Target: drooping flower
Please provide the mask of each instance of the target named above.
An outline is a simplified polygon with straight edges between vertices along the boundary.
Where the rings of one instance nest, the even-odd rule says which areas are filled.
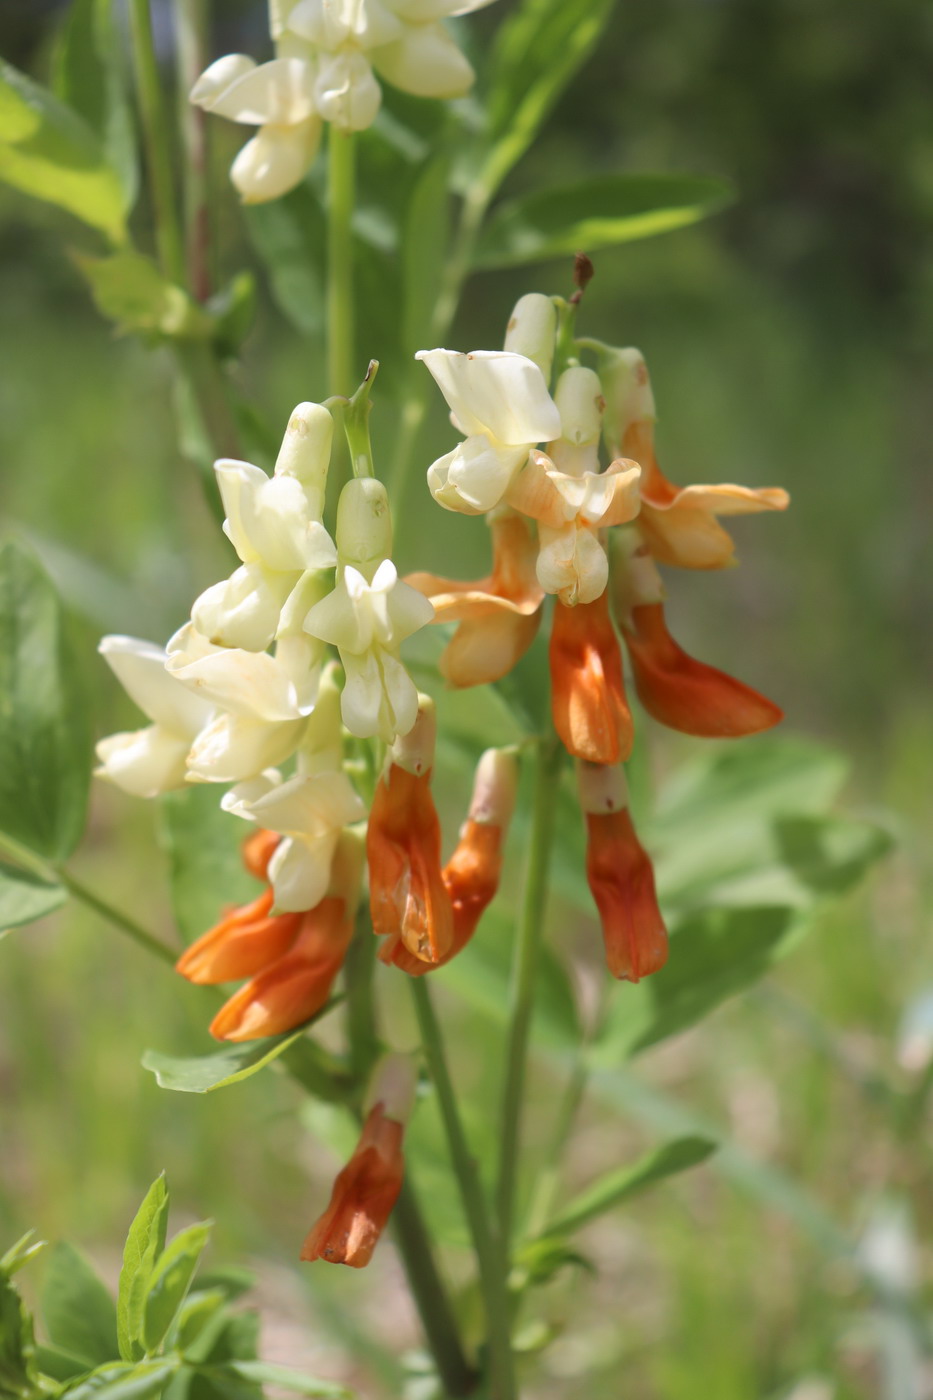
[[[637,694],[650,715],[671,728],[700,737],[740,737],[770,728],[783,718],[781,709],[760,693],[723,672],[691,658],[670,635],[665,620],[662,583],[647,548],[636,530],[618,540],[613,563],[613,604],[629,652]]]
[[[614,977],[635,982],[663,968],[669,952],[666,929],[658,905],[651,861],[636,835],[629,810],[627,786],[622,766],[578,764],[580,797],[587,828],[587,879],[600,915],[608,967]]]
[[[215,705],[210,698],[197,696],[166,671],[166,652],[151,643],[127,636],[110,635],[101,639],[98,649],[130,697],[153,723],[138,731],[117,733],[99,741],[95,749],[101,766],[95,772],[133,796],[148,797],[185,785],[186,761],[195,737],[208,723]]]
[[[633,740],[632,720],[625,694],[620,646],[610,618],[608,596],[605,591],[592,602],[569,607],[558,600],[555,605],[549,652],[552,689],[552,717],[557,734],[570,754],[595,764],[616,764],[630,756]]]
[[[484,752],[477,767],[467,820],[461,829],[458,845],[440,875],[451,903],[453,922],[453,940],[447,953],[436,963],[429,963],[414,955],[399,937],[385,940],[379,954],[382,961],[390,962],[410,975],[419,976],[449,961],[462,950],[473,935],[481,917],[497,892],[501,874],[504,842],[514,809],[517,784],[517,764],[514,756],[502,750],[491,749]]]
[[[419,696],[416,724],[408,734],[397,739],[387,755],[385,768],[377,783],[369,817],[367,840],[371,914],[374,934],[389,938],[393,947],[399,942],[416,958],[436,965],[450,953],[454,938],[452,906],[441,875],[441,830],[430,787],[436,725],[433,702],[426,696]]]
[[[447,509],[469,514],[483,514],[498,505],[535,444],[560,436],[560,416],[538,364],[525,356],[509,351],[477,351],[467,354],[441,349],[417,352],[439,386],[451,410],[454,423],[466,439],[428,469],[428,483],[435,500]]]
[[[606,417],[609,450],[634,459],[642,466],[640,529],[653,558],[659,563],[700,570],[724,569],[733,563],[735,544],[716,517],[786,509],[790,496],[781,488],[754,489],[732,484],[677,487],[665,478],[658,465],[654,445],[656,410],[647,367],[641,352],[633,348],[606,353],[603,360],[601,378],[609,405]]]
[[[463,582],[420,571],[407,576],[405,582],[430,599],[433,606],[435,623],[458,622],[457,629],[438,660],[441,674],[452,687],[466,687],[496,681],[509,672],[532,644],[539,628],[544,591],[536,576],[537,545],[532,527],[520,514],[501,506],[489,516],[493,553],[492,573],[484,579]]]
[[[360,1140],[351,1158],[335,1180],[329,1204],[310,1231],[301,1250],[301,1260],[339,1263],[358,1268],[367,1266],[398,1197],[404,1177],[403,1136],[414,1102],[416,1079],[410,1057],[390,1053],[377,1065],[367,1097],[366,1116]]]

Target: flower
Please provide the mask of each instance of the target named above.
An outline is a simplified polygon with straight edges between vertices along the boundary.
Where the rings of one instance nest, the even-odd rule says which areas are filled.
[[[633,725],[625,694],[620,647],[609,614],[608,594],[604,591],[596,600],[570,607],[557,600],[555,607],[549,652],[552,687],[552,715],[555,728],[566,749],[574,756],[598,764],[615,764],[629,757],[633,741]]]
[[[242,148],[231,166],[230,176],[244,203],[258,203],[278,198],[301,182],[316,157],[323,128],[322,117],[315,104],[314,89],[315,71],[307,56],[286,54],[260,66],[244,55],[227,55],[213,62],[198,79],[190,94],[190,100],[204,110],[243,124],[259,126],[259,132]]]
[[[441,830],[430,788],[436,726],[433,703],[428,696],[419,696],[416,724],[410,733],[397,740],[387,756],[385,768],[376,786],[367,829],[367,853],[373,933],[403,944],[416,959],[435,964],[443,960],[452,949],[454,935],[451,903],[440,872]]]
[[[652,864],[635,832],[628,806],[627,784],[621,766],[606,766],[583,763],[578,765],[580,796],[587,827],[587,879],[600,916],[608,967],[614,977],[636,982],[664,966],[668,953],[667,932],[657,902]]]
[[[605,360],[602,381],[614,410],[609,429],[609,444],[642,465],[640,529],[654,559],[659,563],[694,569],[709,570],[729,567],[734,561],[734,542],[715,517],[785,509],[790,502],[787,492],[779,488],[753,489],[732,484],[677,487],[665,478],[658,465],[654,447],[655,405],[647,367],[640,351],[633,349],[617,351]]]
[[[289,596],[306,574],[335,567],[336,549],[321,520],[333,430],[332,416],[321,404],[301,403],[291,415],[272,477],[251,464],[223,458],[214,465],[225,512],[224,529],[243,564],[230,578],[207,589],[192,607],[192,623],[198,632],[216,645],[262,652],[275,638]]]
[[[360,1140],[351,1158],[335,1180],[329,1204],[310,1231],[301,1250],[302,1261],[322,1260],[358,1268],[367,1266],[401,1190],[404,1173],[402,1146],[405,1128],[414,1103],[415,1075],[410,1057],[393,1054],[385,1056],[376,1068],[367,1100],[369,1105]]]
[[[537,547],[533,529],[522,516],[502,506],[489,516],[493,550],[493,563],[491,575],[475,581],[459,581],[424,572],[407,575],[405,582],[432,601],[435,623],[458,622],[457,629],[438,661],[440,672],[450,686],[464,687],[493,682],[508,673],[529,648],[538,631],[544,592],[535,575]]]
[[[538,364],[525,356],[509,351],[476,351],[466,355],[441,348],[417,353],[437,382],[451,410],[455,426],[465,434],[465,440],[428,469],[428,483],[435,500],[445,508],[468,514],[483,514],[500,503],[514,477],[536,444],[560,436],[560,416]]]
[[[97,742],[96,751],[101,765],[95,772],[133,796],[148,797],[185,785],[186,761],[194,739],[207,723],[215,707],[211,700],[194,695],[166,670],[166,653],[154,644],[127,636],[110,635],[102,638],[98,650],[132,699],[153,723],[142,730],[114,734]]]
[[[467,820],[461,830],[457,847],[441,873],[441,878],[451,904],[453,919],[453,939],[448,952],[435,963],[426,962],[414,955],[399,937],[385,940],[379,954],[381,961],[392,963],[412,976],[419,976],[449,961],[460,952],[473,935],[483,913],[497,892],[501,874],[504,842],[514,809],[517,784],[517,765],[514,756],[502,750],[490,749],[482,755],[477,767]]]

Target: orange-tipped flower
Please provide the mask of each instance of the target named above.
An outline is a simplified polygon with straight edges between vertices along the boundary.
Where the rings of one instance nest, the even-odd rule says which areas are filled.
[[[453,940],[453,918],[451,904],[440,873],[441,830],[430,787],[435,735],[434,706],[427,696],[419,696],[419,715],[412,733],[398,739],[389,752],[386,768],[376,785],[367,832],[366,844],[369,873],[371,915],[374,933],[400,941],[417,958],[434,965],[449,953]]]
[[[587,880],[599,911],[609,970],[615,977],[635,982],[663,967],[668,955],[668,936],[657,902],[652,864],[636,835],[629,811],[626,783],[622,769],[579,765],[581,803],[587,823]]]
[[[270,889],[249,904],[232,909],[214,926],[188,947],[176,963],[176,970],[193,983],[214,984],[250,977],[287,952],[298,934],[302,918],[301,914],[271,915],[274,892]]]
[[[449,961],[463,949],[474,933],[483,913],[496,894],[501,876],[503,844],[514,808],[517,779],[517,765],[513,756],[501,750],[490,749],[483,754],[478,764],[468,818],[461,830],[459,842],[442,873],[442,879],[451,903],[453,918],[453,941],[447,954],[436,963],[427,963],[414,956],[398,938],[386,941],[380,951],[382,961],[393,964],[410,975],[419,976]]]
[[[307,1235],[300,1256],[303,1261],[322,1260],[358,1268],[367,1266],[401,1190],[404,1172],[402,1142],[414,1092],[414,1077],[408,1057],[389,1055],[378,1066],[369,1098],[379,1095],[367,1115],[361,1136],[351,1159],[336,1178],[328,1206]]]
[[[488,577],[474,581],[459,581],[423,572],[410,574],[405,581],[430,599],[435,609],[434,622],[456,622],[460,624],[439,659],[439,670],[452,687],[465,687],[494,682],[509,672],[528,649],[537,634],[544,591],[536,578],[537,545],[532,527],[521,515],[502,507],[492,515],[493,569]]]
[[[633,741],[632,719],[625,695],[620,647],[609,613],[608,597],[605,592],[593,602],[572,607],[556,602],[550,642],[550,665],[552,688],[552,710],[555,729],[568,751],[576,757],[598,764],[615,764],[629,757]]]
[[[269,863],[283,837],[277,832],[265,829],[260,827],[245,840],[242,847],[242,860],[248,872],[256,878],[263,881],[267,880]]]

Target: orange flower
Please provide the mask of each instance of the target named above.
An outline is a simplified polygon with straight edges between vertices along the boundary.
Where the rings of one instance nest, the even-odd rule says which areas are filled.
[[[176,970],[194,984],[215,984],[251,976],[285,953],[296,939],[302,919],[302,914],[271,915],[274,891],[270,888],[251,903],[234,908],[215,925],[186,949],[176,963]]]
[[[605,592],[593,602],[572,607],[556,602],[550,642],[550,666],[552,686],[552,711],[555,728],[564,745],[572,755],[594,763],[613,764],[629,757],[633,741],[632,719],[625,696],[620,647],[609,614],[608,596]]]
[[[380,950],[381,961],[393,964],[410,975],[419,976],[450,961],[470,940],[483,913],[496,894],[501,875],[504,838],[514,809],[517,774],[516,760],[504,751],[492,749],[485,751],[478,764],[468,818],[461,831],[458,845],[442,872],[442,880],[452,906],[453,940],[448,952],[436,963],[427,963],[414,956],[398,937],[386,941]]]
[[[266,880],[271,859],[283,837],[277,832],[265,829],[260,827],[244,841],[242,848],[242,859],[247,871],[259,880]]]
[[[389,751],[387,766],[376,785],[366,837],[373,932],[400,940],[415,957],[435,965],[447,955],[453,943],[453,918],[450,900],[442,879],[440,866],[441,830],[430,787],[435,734],[434,706],[427,696],[419,696],[419,716],[411,733],[398,739]]]
[[[358,1268],[367,1266],[402,1188],[404,1169],[402,1142],[414,1095],[414,1075],[410,1060],[400,1055],[387,1055],[377,1068],[369,1098],[376,1100],[367,1115],[359,1142],[350,1160],[336,1178],[328,1206],[307,1235],[299,1257],[306,1261],[322,1260]]]
[[[629,811],[625,779],[621,768],[579,765],[581,800],[587,823],[587,879],[600,915],[608,967],[614,977],[635,982],[663,967],[668,955],[667,933],[657,902],[652,864],[636,835]]]
[[[407,576],[405,582],[429,598],[435,608],[434,622],[456,622],[460,624],[439,659],[439,670],[450,685],[458,688],[493,682],[508,673],[532,644],[540,623],[540,608],[545,593],[537,580],[535,570],[537,547],[532,527],[522,516],[504,508],[495,511],[490,518],[493,547],[493,567],[489,577],[469,582],[454,580],[421,571]]]

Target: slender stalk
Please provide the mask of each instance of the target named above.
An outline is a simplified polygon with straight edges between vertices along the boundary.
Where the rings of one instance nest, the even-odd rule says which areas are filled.
[[[327,243],[327,275],[328,381],[330,393],[349,396],[354,388],[354,302],[352,236],[351,226],[355,194],[355,151],[353,134],[342,132],[331,125],[329,129],[327,206],[328,218]]]
[[[174,283],[182,285],[185,275],[183,244],[176,206],[168,123],[160,74],[153,39],[150,0],[129,0],[130,27],[137,92],[153,207],[158,255],[163,274]]]
[[[395,1236],[403,1261],[410,1289],[417,1305],[427,1339],[446,1395],[454,1400],[473,1395],[479,1378],[463,1352],[454,1315],[432,1251],[430,1242],[411,1183],[406,1179],[392,1215]]]
[[[507,1249],[511,1240],[528,1043],[531,1025],[538,966],[538,958],[548,890],[548,869],[554,826],[556,789],[564,753],[557,739],[552,736],[540,742],[537,760],[529,854],[514,955],[510,999],[510,1014],[506,1050],[506,1071],[501,1109],[500,1130],[501,1145],[497,1197],[499,1233]]]
[[[130,917],[117,909],[61,867],[56,872],[57,878],[75,898],[127,935],[140,946],[167,964],[172,965],[176,962],[178,954]]]
[[[585,1092],[589,1069],[585,1053],[585,1046],[581,1046],[573,1065],[560,1102],[550,1147],[544,1156],[542,1169],[538,1175],[531,1205],[528,1214],[526,1234],[532,1239],[541,1232],[550,1218],[561,1180],[564,1149],[571,1132]]]
[[[176,38],[176,68],[178,79],[178,117],[183,149],[184,239],[188,289],[197,301],[204,302],[211,293],[210,235],[207,158],[207,113],[189,101],[188,94],[206,64],[209,11],[208,0],[173,0],[173,16]]]
[[[346,1025],[350,1064],[353,1074],[362,1082],[367,1078],[378,1053],[378,1041],[375,1030],[375,1016],[373,982],[375,963],[376,939],[373,934],[368,907],[363,906],[358,914],[353,939],[348,949],[344,964],[344,983],[347,996]]]
[[[494,1232],[476,1164],[467,1143],[448,1066],[439,1024],[435,1015],[426,978],[412,978],[410,983],[427,1065],[437,1093],[449,1149],[476,1255],[486,1315],[491,1378],[490,1400],[514,1400],[517,1395],[510,1335],[510,1302],[504,1253]]]

